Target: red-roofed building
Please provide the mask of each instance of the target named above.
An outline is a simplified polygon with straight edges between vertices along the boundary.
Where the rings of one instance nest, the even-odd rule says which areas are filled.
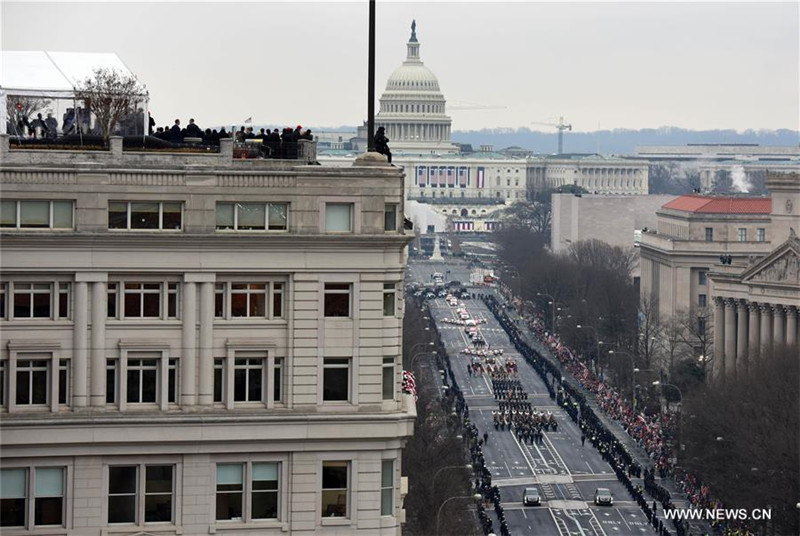
[[[800,231],[800,175],[794,174],[768,174],[767,183],[771,196],[726,196],[684,195],[670,201],[657,210],[657,229],[642,233],[640,245],[641,263],[641,295],[657,303],[661,321],[683,312],[692,311],[692,316],[698,317],[698,323],[706,323],[711,327],[712,294],[707,274],[713,270],[743,268],[768,254],[787,239],[790,227]],[[697,348],[699,355],[709,355],[711,348]]]

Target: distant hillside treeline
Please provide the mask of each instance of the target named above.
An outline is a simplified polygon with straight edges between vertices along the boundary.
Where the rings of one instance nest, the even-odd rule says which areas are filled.
[[[699,131],[670,127],[663,127],[656,129],[645,129],[633,130],[625,129],[603,130],[591,132],[564,132],[564,153],[573,153],[634,154],[636,146],[651,145],[678,145],[712,143],[727,143],[791,146],[797,146],[800,142],[800,132],[787,129],[773,130],[750,130],[739,132],[732,130],[715,130]],[[539,153],[548,154],[557,152],[557,133],[533,131],[527,128],[510,129],[506,127],[473,131],[455,131],[451,137],[454,142],[471,144],[476,151],[481,144],[493,145],[495,150],[511,146],[518,146]]]

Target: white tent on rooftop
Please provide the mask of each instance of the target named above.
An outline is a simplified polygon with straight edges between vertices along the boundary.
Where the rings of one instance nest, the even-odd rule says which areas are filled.
[[[0,63],[0,113],[2,117],[0,124],[0,132],[5,133],[7,118],[7,99],[14,96],[50,99],[74,99],[76,87],[82,81],[92,76],[94,71],[99,68],[113,69],[121,72],[128,76],[136,77],[115,53],[56,52],[50,51],[9,51],[3,50]],[[142,95],[142,102],[149,100],[146,90]]]

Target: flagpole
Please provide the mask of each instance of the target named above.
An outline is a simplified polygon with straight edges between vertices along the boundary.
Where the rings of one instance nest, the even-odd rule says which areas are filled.
[[[368,152],[372,152],[375,150],[374,145],[374,94],[375,72],[375,0],[369,0],[369,26],[368,49],[368,109],[367,142]]]

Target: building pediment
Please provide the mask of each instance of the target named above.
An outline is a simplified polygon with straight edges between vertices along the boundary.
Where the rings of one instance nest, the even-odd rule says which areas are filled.
[[[781,283],[800,286],[800,241],[792,229],[789,239],[743,273],[740,279],[744,282],[765,283]]]

